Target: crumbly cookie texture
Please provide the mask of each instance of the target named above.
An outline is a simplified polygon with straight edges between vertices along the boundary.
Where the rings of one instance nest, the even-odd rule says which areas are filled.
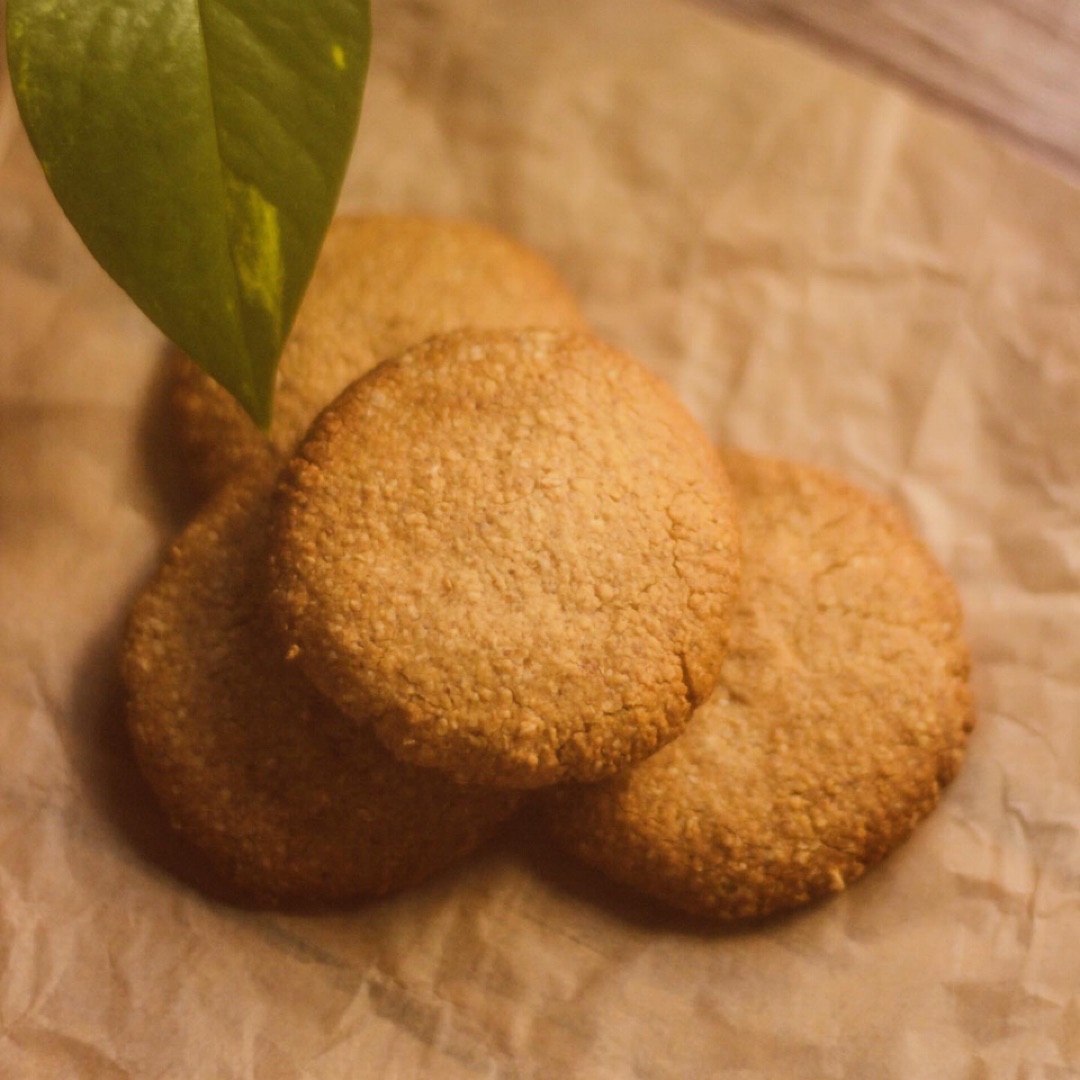
[[[565,779],[599,779],[649,755],[680,733],[693,709],[711,692],[719,673],[737,584],[738,534],[729,482],[707,438],[667,387],[639,363],[590,336],[545,331],[505,332],[464,331],[428,341],[358,381],[322,414],[284,474],[277,497],[272,548],[272,602],[293,655],[319,687],[361,723],[373,716],[378,737],[404,760],[447,770],[462,781],[533,788]]]
[[[380,362],[435,334],[467,326],[485,328],[537,326],[584,329],[586,324],[574,296],[542,256],[491,228],[477,223],[419,216],[340,217],[332,223],[311,282],[281,358],[276,383],[273,420],[268,434],[261,433],[233,398],[185,356],[175,352],[170,361],[172,411],[179,440],[197,482],[210,492],[231,476],[290,454],[319,411],[352,381]]]
[[[122,658],[123,674],[130,694],[129,727],[140,764],[172,822],[241,890],[264,902],[333,901],[383,894],[417,882],[480,844],[517,805],[514,793],[463,789],[435,773],[398,762],[379,744],[370,730],[341,715],[295,668],[285,664],[265,610],[265,555],[272,475],[248,478],[219,492],[176,542],[158,574],[138,598],[131,615]]]
[[[959,601],[954,586],[895,510],[826,474],[798,465],[731,452],[723,456],[739,501],[745,549],[742,587],[720,686],[679,740],[639,766],[600,785],[563,788],[550,796],[546,818],[558,842],[620,881],[695,914],[724,919],[764,916],[842,889],[904,840],[933,807],[959,766],[974,719]]]

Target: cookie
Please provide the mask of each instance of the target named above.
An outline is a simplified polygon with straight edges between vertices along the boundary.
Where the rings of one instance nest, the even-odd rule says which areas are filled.
[[[162,568],[136,601],[127,630],[121,666],[130,697],[129,727],[139,763],[174,826],[188,837],[237,888],[265,902],[336,901],[383,894],[421,880],[479,845],[516,806],[514,794],[463,789],[436,773],[399,763],[381,747],[369,729],[343,716],[291,666],[285,664],[264,609],[267,520],[272,479],[253,476],[221,490],[175,543]]]
[[[276,506],[272,552],[272,603],[294,654],[312,680],[348,713],[364,723],[372,716],[378,737],[401,759],[450,771],[460,781],[533,788],[565,779],[598,779],[645,757],[676,736],[717,680],[737,582],[738,538],[729,483],[706,437],[669,388],[640,364],[591,336],[548,331],[464,331],[428,341],[360,379],[321,415],[283,475]]]
[[[171,402],[178,439],[198,483],[211,491],[230,476],[291,452],[318,412],[349,383],[379,362],[434,334],[468,326],[483,328],[542,326],[585,329],[577,302],[550,265],[537,254],[485,225],[448,219],[388,215],[336,219],[330,228],[313,277],[284,350],[277,374],[273,418],[269,433],[262,434],[233,398],[181,353],[171,356]]]
[[[973,715],[960,607],[954,587],[896,511],[841,481],[811,468],[732,452],[724,457],[740,506],[744,548],[743,583],[720,686],[679,740],[633,770],[596,786],[568,787],[546,797],[546,819],[558,843],[619,881],[692,913],[719,919],[765,916],[842,889],[906,838],[933,807],[960,765]]]

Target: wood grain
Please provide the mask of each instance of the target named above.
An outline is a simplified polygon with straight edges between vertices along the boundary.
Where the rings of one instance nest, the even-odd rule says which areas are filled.
[[[701,0],[707,5],[815,42],[899,80],[950,109],[966,114],[1024,147],[1076,180],[1080,179],[1080,0]]]

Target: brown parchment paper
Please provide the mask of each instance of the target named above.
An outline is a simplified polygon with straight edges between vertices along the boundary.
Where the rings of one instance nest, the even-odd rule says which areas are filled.
[[[845,894],[794,916],[751,928],[711,931],[628,897],[515,832],[489,851],[408,895],[332,914],[274,915],[229,904],[164,828],[124,742],[115,654],[128,601],[190,509],[160,404],[161,338],[87,256],[51,199],[20,128],[6,77],[0,84],[0,1076],[18,1078],[509,1077],[673,1080],[691,1077],[1055,1080],[1080,1072],[1080,193],[998,146],[820,58],[672,0],[375,0],[376,48],[362,126],[342,203],[347,210],[408,209],[476,215],[546,251],[577,290],[597,329],[666,376],[714,437],[827,465],[903,504],[958,583],[966,600],[980,718],[964,772],[911,842]]]

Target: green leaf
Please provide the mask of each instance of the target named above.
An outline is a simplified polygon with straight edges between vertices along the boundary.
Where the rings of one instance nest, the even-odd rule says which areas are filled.
[[[370,14],[367,0],[7,0],[7,33],[11,78],[23,121],[57,199],[94,256],[157,325],[231,392],[263,427],[269,423],[275,367],[331,219],[355,135],[370,45]]]

